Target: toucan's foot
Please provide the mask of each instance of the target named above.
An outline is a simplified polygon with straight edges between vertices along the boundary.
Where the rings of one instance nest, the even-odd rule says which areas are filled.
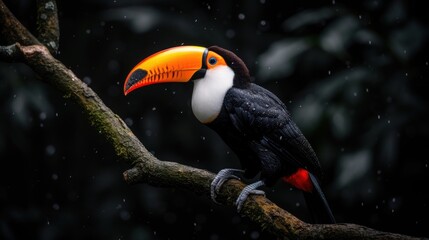
[[[238,169],[224,169],[220,171],[219,172],[214,179],[211,184],[211,197],[214,202],[218,203],[216,200],[218,194],[221,186],[225,183],[224,182],[230,179],[241,179],[238,177],[234,175],[237,174],[241,174],[245,171],[244,170]]]
[[[263,180],[262,180],[246,186],[242,191],[236,201],[237,211],[240,212],[242,208],[244,203],[250,194],[261,195],[265,196],[265,192],[261,190],[256,189],[261,186],[265,185],[265,184]]]

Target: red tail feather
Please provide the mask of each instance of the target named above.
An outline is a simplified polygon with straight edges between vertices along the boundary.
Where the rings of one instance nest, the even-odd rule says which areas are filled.
[[[297,188],[306,192],[312,192],[313,190],[313,185],[310,178],[309,173],[307,170],[300,168],[297,171],[291,175],[283,177],[282,180],[296,187]]]

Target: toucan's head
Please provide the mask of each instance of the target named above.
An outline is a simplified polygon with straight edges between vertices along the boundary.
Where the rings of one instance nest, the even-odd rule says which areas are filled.
[[[250,79],[249,72],[243,61],[232,52],[216,46],[207,48],[198,46],[180,46],[167,49],[156,53],[146,58],[134,67],[128,75],[124,84],[124,93],[125,95],[138,88],[157,83],[174,82],[188,82],[192,80],[199,80],[204,78],[217,72],[217,81],[232,81],[234,87],[243,87],[250,83]],[[233,74],[228,75],[223,78],[221,69],[230,69]]]

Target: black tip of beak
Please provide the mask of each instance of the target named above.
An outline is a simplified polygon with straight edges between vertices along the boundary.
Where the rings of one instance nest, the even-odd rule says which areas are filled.
[[[135,84],[141,80],[147,75],[147,71],[142,69],[138,69],[133,72],[132,73],[128,79],[126,84],[125,91],[127,90]]]

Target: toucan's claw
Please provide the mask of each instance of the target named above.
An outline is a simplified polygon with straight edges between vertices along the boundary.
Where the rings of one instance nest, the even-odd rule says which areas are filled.
[[[250,194],[258,195],[262,195],[265,196],[265,192],[261,190],[256,189],[261,186],[265,185],[264,181],[262,180],[246,186],[242,191],[236,201],[237,211],[240,212],[242,208],[244,203]]]
[[[240,180],[240,178],[233,174],[242,174],[244,171],[240,169],[222,169],[215,177],[211,184],[211,196],[212,200],[216,203],[219,203],[216,199],[221,187],[227,180],[231,179],[235,179]]]

